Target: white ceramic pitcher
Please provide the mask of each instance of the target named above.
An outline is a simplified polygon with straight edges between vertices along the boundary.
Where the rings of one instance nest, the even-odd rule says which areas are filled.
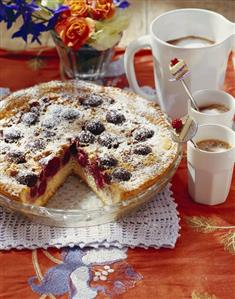
[[[180,9],[167,12],[159,16],[151,23],[149,35],[143,36],[134,41],[127,47],[124,59],[126,75],[130,86],[136,93],[150,100],[158,101],[163,111],[173,118],[182,116],[187,113],[187,97],[182,87],[180,82],[170,82],[171,75],[169,69],[170,60],[176,57],[184,60],[188,66],[191,72],[190,77],[186,79],[188,86],[192,92],[202,89],[222,89],[224,81],[226,68],[229,54],[235,45],[235,23],[231,22],[221,15],[212,11],[200,9]],[[134,55],[140,48],[151,47],[154,60],[154,72],[156,91],[156,96],[152,96],[147,94],[141,90],[136,79],[134,67]],[[215,42],[214,44],[201,47],[188,48],[173,45],[166,42],[167,41],[184,37],[187,36],[197,36],[211,40]]]

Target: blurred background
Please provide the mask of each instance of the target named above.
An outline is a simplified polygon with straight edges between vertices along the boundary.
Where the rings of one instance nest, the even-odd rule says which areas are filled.
[[[128,0],[131,4],[131,15],[130,26],[126,31],[120,44],[120,46],[124,46],[128,45],[131,41],[142,35],[148,33],[149,25],[154,18],[161,14],[165,12],[173,9],[184,8],[200,8],[212,10],[217,12],[223,15],[231,21],[235,23],[235,0]],[[16,50],[21,50],[26,48],[28,46],[20,39],[11,39],[10,37],[14,29],[7,31],[4,24],[0,24],[0,47],[5,49]],[[43,45],[54,46],[53,42],[51,39],[50,34],[47,33],[43,36],[42,41]],[[28,47],[38,47],[37,43],[29,44]]]
[[[130,0],[131,4],[132,2],[133,10],[132,17],[129,28],[128,28],[122,41],[123,45],[127,45],[131,41],[137,37],[145,34],[149,32],[149,26],[153,19],[154,19],[159,15],[170,10],[182,8],[200,8],[212,10],[217,12],[223,15],[231,21],[235,23],[235,0]]]

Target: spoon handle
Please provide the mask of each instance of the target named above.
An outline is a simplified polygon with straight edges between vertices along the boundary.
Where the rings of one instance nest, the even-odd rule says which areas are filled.
[[[196,110],[199,111],[199,109],[193,97],[186,84],[184,80],[184,79],[179,80],[181,81],[183,86],[191,101],[191,102]]]
[[[199,149],[199,148],[195,142],[191,139],[190,141],[191,141],[195,148]]]

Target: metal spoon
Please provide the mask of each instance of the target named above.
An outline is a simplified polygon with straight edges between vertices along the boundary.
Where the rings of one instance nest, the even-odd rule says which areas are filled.
[[[175,142],[180,143],[185,143],[189,141],[191,141],[195,147],[196,148],[198,148],[197,144],[191,139],[196,135],[198,129],[198,125],[193,118],[192,118],[188,115],[184,117],[183,122],[184,124],[182,129],[178,135],[175,131],[176,130],[172,130],[172,137]]]
[[[178,80],[180,80],[186,92],[190,99],[192,105],[197,111],[201,111],[200,110],[197,105],[195,100],[190,91],[185,81],[184,82],[184,77],[182,77]]]

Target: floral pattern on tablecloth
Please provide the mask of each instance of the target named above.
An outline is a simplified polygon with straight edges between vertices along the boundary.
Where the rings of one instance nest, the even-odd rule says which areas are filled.
[[[48,295],[51,297],[67,294],[69,299],[91,299],[96,297],[99,292],[100,292],[109,297],[126,292],[130,288],[134,287],[136,283],[142,279],[142,276],[133,269],[125,260],[127,258],[126,249],[119,249],[115,248],[85,249],[82,250],[77,247],[74,248],[66,248],[61,251],[61,260],[52,256],[48,251],[44,251],[44,255],[54,263],[56,264],[47,270],[43,276],[40,267],[40,263],[36,249],[32,253],[32,260],[36,275],[29,278],[28,282],[34,292],[38,293],[40,295]]]
[[[201,292],[193,291],[191,298],[192,299],[218,299],[218,296],[217,298],[214,294],[210,294],[206,292]]]
[[[232,254],[235,255],[235,225],[229,225],[223,224],[221,220],[217,220],[212,217],[196,216],[192,216],[190,217],[185,217],[186,223],[194,230],[198,232],[207,233],[214,233],[215,237],[218,239],[219,243],[223,245],[224,246],[224,250],[227,251]]]

